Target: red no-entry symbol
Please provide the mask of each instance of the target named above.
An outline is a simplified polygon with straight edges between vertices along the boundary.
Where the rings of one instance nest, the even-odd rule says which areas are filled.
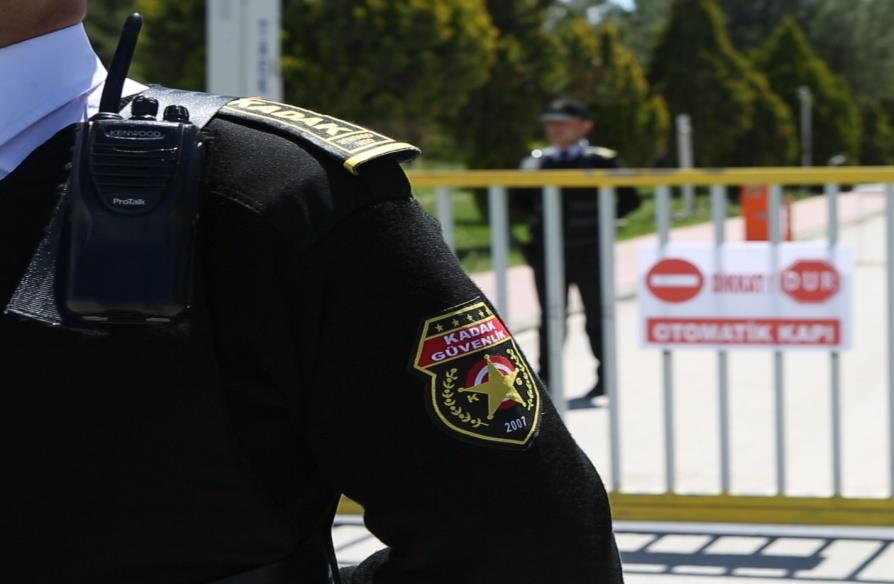
[[[646,283],[648,288],[653,295],[664,302],[679,303],[689,301],[699,294],[704,284],[704,278],[700,271],[694,264],[682,259],[669,258],[660,261],[653,266],[646,276]]]
[[[840,276],[838,270],[828,262],[821,260],[802,260],[794,263],[781,273],[781,286],[783,291],[799,303],[820,303],[825,302],[837,294],[840,290]]]

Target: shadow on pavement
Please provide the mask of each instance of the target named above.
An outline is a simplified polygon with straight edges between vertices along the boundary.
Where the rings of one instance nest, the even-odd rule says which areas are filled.
[[[894,584],[894,529],[831,527],[764,526],[723,524],[653,523],[620,521],[615,524],[616,537],[629,584],[651,583],[690,584],[808,584],[829,583]],[[332,532],[336,552],[340,565],[357,564],[384,545],[365,529],[360,516],[337,516]]]
[[[659,582],[662,576],[681,575],[719,577],[724,582],[746,582],[750,579],[761,578],[765,581],[791,582],[855,582],[878,584],[894,582],[894,536],[876,537],[831,537],[828,532],[813,536],[807,528],[802,534],[784,535],[755,533],[744,529],[745,535],[738,535],[725,528],[722,533],[689,529],[676,533],[670,525],[667,531],[644,530],[619,528],[616,534],[627,574],[649,574]]]

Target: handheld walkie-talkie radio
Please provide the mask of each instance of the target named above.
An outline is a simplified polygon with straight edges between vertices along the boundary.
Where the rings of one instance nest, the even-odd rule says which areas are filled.
[[[104,87],[99,112],[79,126],[69,187],[70,211],[66,281],[64,285],[64,308],[74,320],[103,323],[169,323],[183,316],[191,303],[193,262],[202,158],[199,128],[189,122],[189,113],[183,106],[167,106],[158,120],[158,100],[138,96],[131,104],[132,117],[125,119],[119,114],[122,90],[142,23],[140,14],[132,14],[127,20]]]

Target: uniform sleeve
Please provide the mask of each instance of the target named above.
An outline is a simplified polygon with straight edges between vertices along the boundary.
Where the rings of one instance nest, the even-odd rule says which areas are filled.
[[[443,243],[437,223],[411,199],[375,203],[351,215],[312,248],[287,277],[294,297],[302,299],[293,316],[306,394],[303,434],[327,481],[364,507],[366,526],[389,547],[344,573],[345,584],[445,584],[577,582],[618,583],[622,578],[606,492],[594,467],[575,443],[524,359],[504,337],[510,333]],[[536,432],[528,433],[532,419],[534,398],[538,407]],[[451,414],[444,401],[456,403],[463,415]],[[468,358],[450,357],[448,347]],[[445,385],[454,399],[445,399]]]
[[[542,189],[515,187],[508,190],[509,198],[509,210],[513,223],[527,220],[534,211],[536,198],[542,195]],[[539,160],[530,156],[522,160],[519,165],[519,170],[534,171],[539,170]]]

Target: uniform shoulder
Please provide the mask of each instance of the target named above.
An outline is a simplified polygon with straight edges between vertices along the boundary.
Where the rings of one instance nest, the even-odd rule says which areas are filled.
[[[309,144],[327,153],[353,174],[357,174],[361,166],[379,159],[388,158],[401,162],[411,161],[420,154],[420,150],[411,144],[396,140],[374,131],[338,118],[296,106],[253,97],[234,99],[222,107],[217,117],[262,131],[279,135],[303,145]]]
[[[538,148],[531,151],[530,154],[523,159],[520,164],[520,169],[525,170],[533,170],[540,169],[543,162],[544,158],[549,157],[555,149],[554,147],[546,147],[544,148]]]
[[[363,207],[383,201],[411,198],[410,185],[398,162],[417,156],[419,152],[414,146],[393,140],[380,134],[334,118],[292,106],[255,98],[230,100],[207,126],[209,161],[204,179],[208,192],[260,217],[293,243],[301,251],[306,250],[345,218]]]
[[[586,155],[591,156],[596,156],[607,159],[612,159],[617,158],[618,154],[616,150],[598,146],[588,146],[585,151]]]
[[[546,146],[548,147],[539,148],[532,150],[529,156],[533,158],[539,159],[555,155],[557,148],[554,146]]]

